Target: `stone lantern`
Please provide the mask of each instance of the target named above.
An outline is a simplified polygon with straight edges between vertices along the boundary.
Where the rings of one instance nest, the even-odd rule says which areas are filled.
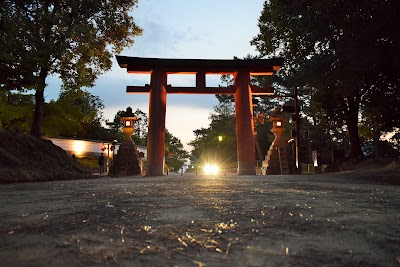
[[[282,111],[278,106],[270,116],[268,120],[272,122],[273,127],[271,131],[275,136],[275,139],[273,143],[277,146],[282,147],[286,147],[287,145],[287,140],[283,138],[282,139],[282,134],[286,131],[286,127],[285,127],[287,120],[286,116],[282,113]]]
[[[269,120],[272,124],[272,128],[271,132],[276,136],[270,147],[265,159],[262,164],[262,174],[289,174],[289,168],[287,152],[288,145],[287,138],[284,137],[283,134],[286,130],[286,125],[287,119],[280,108],[275,108],[274,112],[270,115]]]
[[[136,147],[134,142],[131,137],[135,130],[134,127],[134,122],[138,120],[136,116],[132,112],[132,108],[128,107],[125,113],[120,118],[124,125],[122,129],[125,136],[123,141],[119,147],[116,157],[114,167],[114,174],[119,175],[137,175],[141,173],[141,169],[139,165],[139,155]]]
[[[132,108],[128,107],[126,111],[123,116],[120,117],[120,121],[122,121],[124,125],[124,126],[122,129],[125,136],[123,143],[133,143],[133,141],[131,138],[132,135],[135,131],[134,126],[134,122],[138,120],[136,116],[132,113]]]

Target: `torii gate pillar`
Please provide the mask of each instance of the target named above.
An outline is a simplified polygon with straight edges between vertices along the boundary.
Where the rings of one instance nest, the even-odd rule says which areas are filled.
[[[166,72],[154,70],[151,74],[149,109],[148,137],[147,144],[148,151],[147,160],[146,175],[151,176],[163,176],[164,161],[163,163],[165,146],[165,131],[166,99],[167,94],[166,90],[167,86],[167,74]]]
[[[238,162],[238,175],[256,175],[256,164],[254,144],[254,125],[252,116],[253,112],[252,101],[252,94],[250,86],[250,72],[238,72],[235,76],[235,83],[236,91],[235,95],[236,115],[237,150]]]

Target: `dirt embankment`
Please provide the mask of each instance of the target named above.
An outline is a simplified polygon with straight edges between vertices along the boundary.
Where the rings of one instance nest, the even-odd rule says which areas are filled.
[[[382,157],[378,158],[372,157],[365,157],[365,158],[354,160],[356,159],[344,159],[341,161],[334,163],[327,168],[325,172],[336,173],[340,176],[347,177],[348,179],[365,180],[397,185],[400,185],[400,158],[388,157]]]
[[[0,183],[26,182],[39,181],[59,180],[88,178],[92,177],[91,172],[80,165],[77,161],[66,154],[64,150],[52,143],[51,141],[26,135],[18,134],[10,131],[0,130]]]

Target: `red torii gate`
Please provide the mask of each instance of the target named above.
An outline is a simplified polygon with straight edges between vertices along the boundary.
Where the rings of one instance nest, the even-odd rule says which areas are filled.
[[[172,94],[235,94],[236,116],[238,175],[256,175],[256,163],[254,145],[254,135],[252,95],[272,95],[274,91],[273,87],[261,88],[250,85],[250,75],[272,75],[283,65],[283,59],[279,58],[267,59],[235,60],[182,59],[168,59],[116,56],[120,68],[126,68],[128,73],[145,74],[151,74],[150,85],[140,86],[127,86],[127,93],[150,93],[147,151],[147,176],[163,176],[163,162],[165,147],[165,129],[166,97],[167,93]],[[167,74],[196,74],[196,87],[174,87],[167,84]],[[206,87],[206,74],[234,74],[234,85],[229,87]]]

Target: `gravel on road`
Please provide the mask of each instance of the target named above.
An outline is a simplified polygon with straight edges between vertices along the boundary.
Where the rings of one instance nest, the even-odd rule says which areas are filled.
[[[368,181],[340,177],[334,174],[326,175],[272,176],[203,176],[171,174],[163,177],[103,177],[95,179],[0,185],[0,262],[2,266],[400,266],[400,187]]]

